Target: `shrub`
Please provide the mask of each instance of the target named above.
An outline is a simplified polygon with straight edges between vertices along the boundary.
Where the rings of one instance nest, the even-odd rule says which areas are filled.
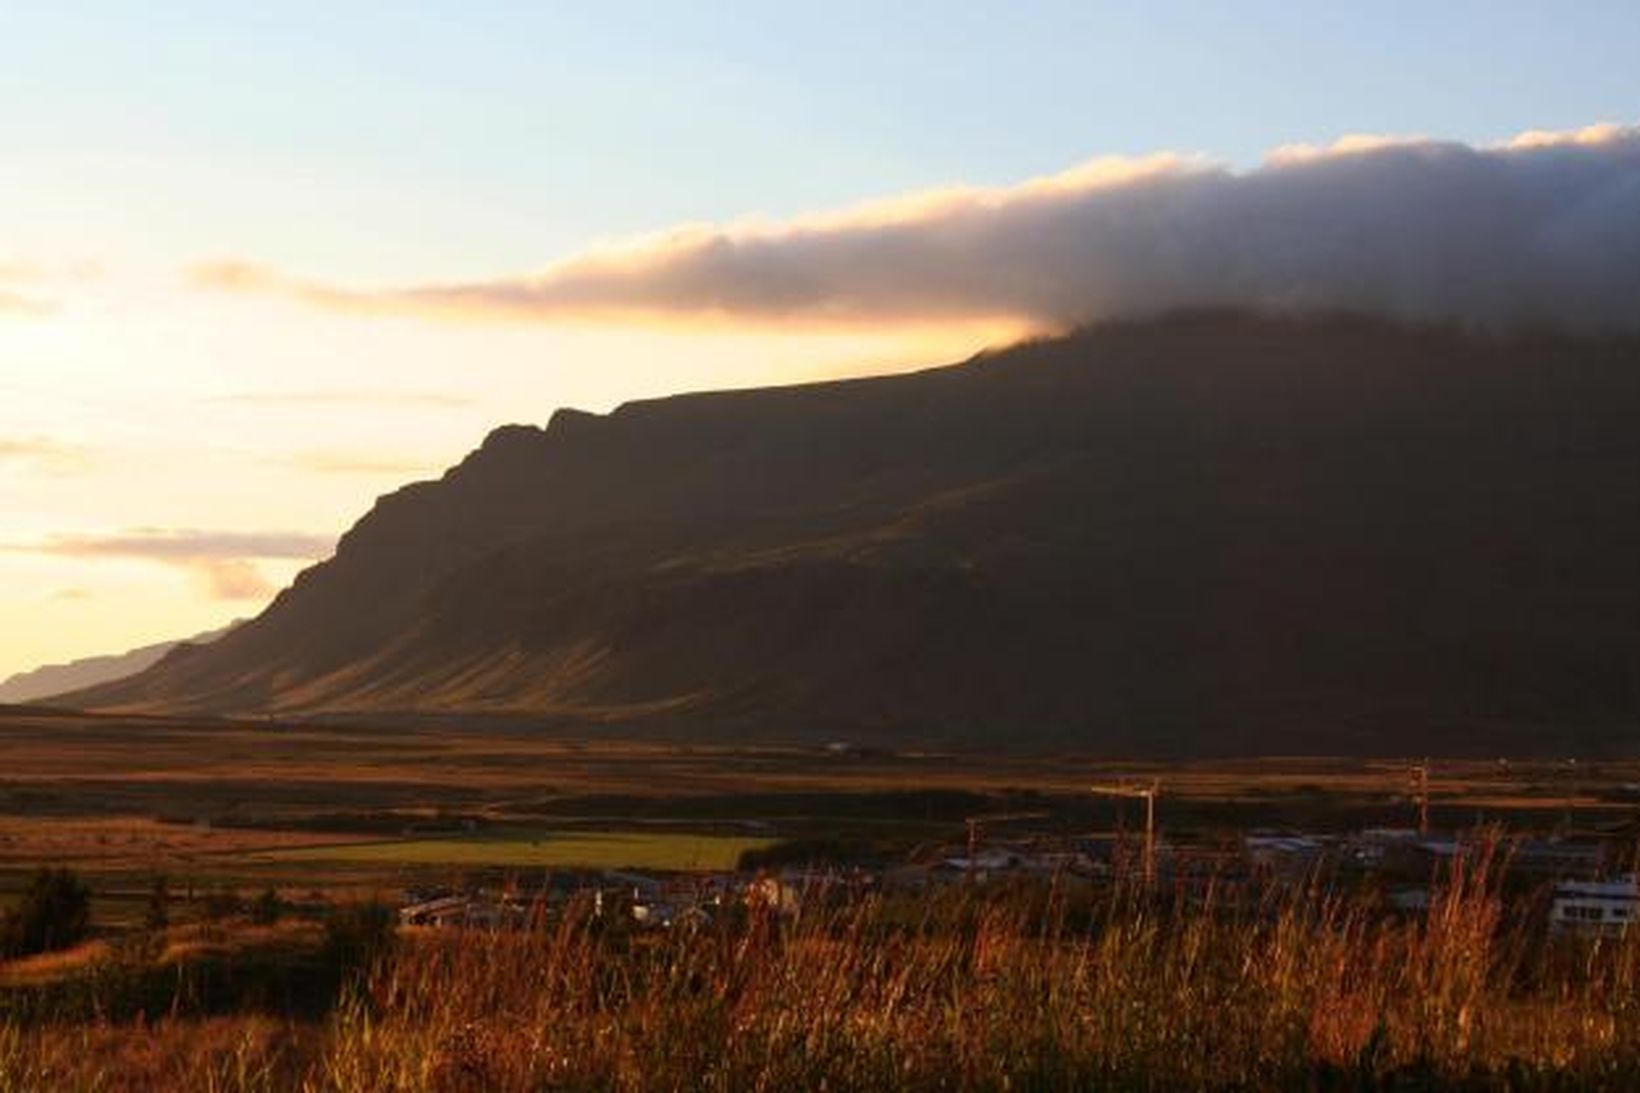
[[[36,873],[16,906],[8,910],[0,924],[0,955],[9,958],[68,948],[82,940],[88,932],[90,892],[70,870],[44,868]]]
[[[167,878],[163,875],[155,875],[145,911],[144,925],[151,932],[161,932],[169,926],[169,909],[170,897]]]
[[[239,913],[244,907],[244,902],[237,891],[229,887],[222,887],[214,890],[206,897],[204,911],[206,918],[212,921],[219,921]]]
[[[284,906],[276,891],[270,887],[264,890],[250,905],[250,917],[253,924],[266,926],[276,923],[283,914]]]
[[[782,840],[765,847],[747,849],[740,854],[736,868],[741,871],[753,871],[788,867],[841,866],[876,860],[882,856],[880,849],[869,842],[827,837]]]
[[[324,957],[329,966],[343,973],[369,970],[391,949],[395,936],[397,917],[393,909],[377,901],[341,904],[328,915],[325,924]]]

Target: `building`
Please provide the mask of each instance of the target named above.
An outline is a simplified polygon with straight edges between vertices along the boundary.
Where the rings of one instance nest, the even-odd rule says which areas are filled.
[[[1549,920],[1551,934],[1608,937],[1623,935],[1640,910],[1640,885],[1633,873],[1610,881],[1563,881],[1555,885]]]
[[[409,904],[399,910],[400,925],[436,927],[461,927],[469,925],[473,916],[473,901],[462,895],[450,895]]]
[[[1560,880],[1593,880],[1601,875],[1605,862],[1604,850],[1597,843],[1560,840],[1526,839],[1514,847],[1509,859],[1509,870],[1525,877]]]
[[[1310,874],[1322,859],[1329,845],[1319,838],[1310,835],[1251,833],[1243,838],[1243,853],[1248,865],[1256,875],[1264,877],[1301,878]]]

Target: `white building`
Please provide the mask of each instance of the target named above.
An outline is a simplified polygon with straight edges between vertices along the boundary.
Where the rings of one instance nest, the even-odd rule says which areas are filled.
[[[1549,920],[1551,932],[1557,934],[1573,933],[1594,936],[1617,936],[1623,934],[1640,910],[1640,885],[1633,873],[1610,881],[1564,881],[1555,885]]]

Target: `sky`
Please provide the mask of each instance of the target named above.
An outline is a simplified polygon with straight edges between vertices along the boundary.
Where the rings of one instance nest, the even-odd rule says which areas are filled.
[[[0,3],[0,673],[187,635],[257,611],[386,491],[441,472],[497,425],[687,390],[794,382],[944,363],[1035,330],[1080,319],[1083,299],[1189,301],[1232,284],[1267,294],[1294,278],[1329,284],[1288,232],[1291,202],[1367,237],[1381,222],[1354,216],[1364,179],[1416,233],[1335,279],[1405,311],[1533,309],[1581,323],[1605,321],[1640,253],[1621,227],[1636,198],[1640,4],[1059,3],[597,4],[300,2]],[[1440,246],[1499,239],[1490,264],[1506,269],[1552,234],[1554,283],[1487,281],[1463,299],[1401,293],[1408,269],[1429,267]],[[1538,217],[1529,236],[1446,214],[1474,191]],[[1222,247],[1234,279],[1201,284],[1175,265]]]

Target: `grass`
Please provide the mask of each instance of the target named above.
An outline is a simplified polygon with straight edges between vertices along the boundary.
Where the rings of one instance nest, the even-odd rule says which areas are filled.
[[[83,869],[94,869],[102,865],[128,865],[134,861],[160,865],[232,855],[250,855],[263,851],[335,842],[343,836],[307,832],[229,828],[161,822],[151,816],[131,815],[88,818],[0,816],[0,865],[21,864],[29,866],[41,861],[64,863]]]
[[[224,885],[340,896],[393,890],[409,873],[474,866],[722,868],[739,853],[733,843],[670,846],[651,835],[821,837],[909,849],[963,840],[967,816],[1025,811],[1049,813],[1048,834],[1104,831],[1137,821],[1134,806],[1088,797],[1087,786],[1127,778],[1162,778],[1161,822],[1170,836],[1285,826],[1334,831],[1413,822],[1406,761],[1347,759],[1224,760],[1161,764],[1082,757],[874,754],[839,758],[814,749],[698,747],[612,740],[574,741],[555,734],[419,724],[389,728],[0,713],[0,898],[24,883],[40,861],[67,864],[94,880],[100,918],[137,917],[152,874],[167,874],[179,888]],[[1547,831],[1561,825],[1575,788],[1575,827],[1633,822],[1638,803],[1620,787],[1640,781],[1640,761],[1584,761],[1573,780],[1565,763],[1467,760],[1436,764],[1434,823],[1504,822],[1516,830]],[[482,831],[559,828],[552,842],[507,846],[424,836],[388,845],[407,831],[451,829],[471,822]],[[337,845],[352,840],[372,845],[344,852]]]
[[[361,842],[278,851],[268,857],[286,861],[487,867],[535,867],[719,871],[733,869],[742,851],[770,846],[773,839],[681,833],[536,831],[484,833],[435,838]]]
[[[1411,822],[1406,762],[1308,759],[1145,764],[1077,758],[876,755],[842,760],[812,751],[571,742],[527,733],[0,716],[0,891],[44,861],[69,862],[93,884],[99,939],[81,950],[0,970],[0,1090],[363,1090],[704,1089],[1099,1089],[1640,1088],[1640,937],[1592,946],[1548,944],[1505,914],[1487,861],[1468,863],[1424,919],[1394,918],[1350,891],[1289,889],[1150,900],[1137,888],[968,889],[807,909],[795,923],[730,912],[700,932],[636,934],[575,911],[527,934],[411,934],[370,975],[337,994],[315,923],[290,923],[265,936],[240,925],[174,925],[163,945],[135,945],[152,873],[167,873],[177,894],[230,883],[249,895],[269,884],[312,905],[394,889],[410,875],[512,868],[723,868],[768,838],[838,837],[916,847],[961,842],[965,815],[1044,809],[1054,835],[1111,828],[1117,805],[1087,797],[1089,783],[1159,775],[1166,833],[1210,837],[1261,824],[1337,828]],[[1640,780],[1640,761],[1580,762],[1575,783],[1562,763],[1438,763],[1435,822],[1504,819],[1516,831],[1633,821],[1638,808],[1619,787]],[[400,833],[444,829],[472,820],[478,830],[446,837]]]
[[[97,962],[108,958],[111,951],[107,940],[93,939],[66,949],[40,953],[0,963],[0,987],[52,982],[87,970]]]
[[[157,1023],[0,1022],[0,1089],[293,1089],[309,1093],[581,1090],[1184,1089],[1632,1089],[1640,1085],[1640,937],[1593,945],[1549,945],[1505,916],[1490,857],[1483,851],[1448,874],[1427,916],[1409,920],[1386,915],[1352,892],[1296,887],[1157,901],[1132,882],[1095,890],[1056,884],[1007,888],[961,886],[915,900],[876,897],[840,906],[811,905],[793,922],[750,910],[722,916],[705,930],[636,934],[579,911],[531,932],[419,934],[403,939],[316,1022],[192,1015],[182,1006]]]
[[[191,850],[190,839],[206,844],[299,825],[310,831],[398,832],[410,821],[438,816],[646,815],[680,802],[706,807],[725,818],[798,811],[847,821],[861,802],[898,797],[901,818],[926,819],[930,794],[968,795],[976,812],[992,797],[1032,793],[1056,800],[1085,799],[1087,785],[1127,777],[1162,777],[1167,815],[1290,824],[1351,809],[1406,823],[1407,761],[1310,758],[1138,763],[1084,756],[874,755],[839,759],[816,749],[697,747],[611,740],[583,743],[540,732],[416,726],[377,728],[0,713],[0,745],[8,760],[0,778],[0,817],[170,819],[172,830],[62,830],[92,851],[131,836]],[[1622,784],[1640,782],[1640,760],[1584,760],[1574,778],[1565,764],[1543,761],[1463,760],[1437,763],[1433,778],[1437,804],[1471,821],[1476,810],[1553,823],[1575,789],[1581,815],[1631,816],[1634,806],[1611,795]],[[25,857],[35,848],[28,827],[0,825],[0,857]],[[190,835],[183,829],[199,819],[217,825]],[[1107,824],[1114,805],[1099,808]]]

